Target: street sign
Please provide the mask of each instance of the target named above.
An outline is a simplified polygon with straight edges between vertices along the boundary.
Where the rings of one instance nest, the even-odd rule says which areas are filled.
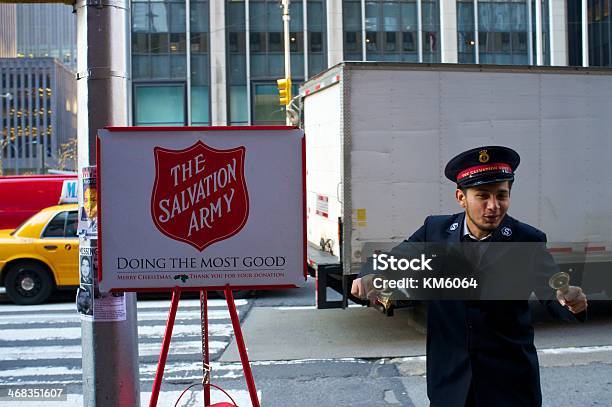
[[[100,131],[98,137],[98,231],[101,266],[99,270],[99,286],[101,291],[156,291],[205,288],[222,289],[227,285],[237,289],[301,286],[304,282],[305,253],[304,206],[304,133],[300,130],[282,126],[266,127],[243,127],[111,128]]]

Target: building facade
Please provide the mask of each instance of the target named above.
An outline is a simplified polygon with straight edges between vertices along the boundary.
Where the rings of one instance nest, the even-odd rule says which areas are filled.
[[[16,49],[16,8],[14,4],[0,4],[0,58],[9,57],[15,57],[17,52]]]
[[[420,63],[456,63],[522,65],[575,65],[610,66],[610,3],[606,0],[588,0],[588,61],[583,61],[582,0],[291,0],[290,42],[292,79],[294,87],[321,71],[344,60],[373,61],[402,61]],[[282,9],[278,0],[132,0],[132,86],[133,121],[134,125],[247,125],[280,124],[284,122],[283,108],[278,104],[276,80],[284,76]]]
[[[49,168],[69,170],[75,170],[75,164],[77,121],[76,81],[72,71],[55,59],[51,58],[0,58],[0,122],[1,126],[0,141],[0,167],[4,174],[44,173]]]
[[[47,57],[56,58],[72,70],[76,70],[76,17],[71,6],[60,4],[2,4],[0,8],[0,58],[34,58]]]

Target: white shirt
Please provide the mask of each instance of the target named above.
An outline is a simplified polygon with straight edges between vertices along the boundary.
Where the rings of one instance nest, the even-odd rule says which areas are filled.
[[[471,234],[471,233],[467,225],[467,213],[464,218],[463,227],[463,232],[462,236],[466,236],[467,235],[472,239],[476,241],[482,241],[487,239],[493,234],[491,233],[490,233],[486,236],[480,239]]]

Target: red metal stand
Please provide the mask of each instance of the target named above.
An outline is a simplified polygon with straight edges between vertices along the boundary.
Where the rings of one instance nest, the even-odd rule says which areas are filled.
[[[162,345],[155,378],[153,385],[151,397],[149,405],[151,407],[157,406],[157,403],[161,386],[162,379],[169,348],[172,333],[179,301],[181,293],[180,289],[175,289],[172,295],[171,306],[169,312],[165,333],[163,338]]]
[[[241,328],[240,323],[231,288],[227,285],[225,289],[225,294],[237,344],[251,401],[253,407],[260,407],[256,389]],[[166,361],[168,353],[174,324],[181,292],[180,288],[176,288],[173,292],[171,304],[156,373],[153,385],[149,407],[156,407],[158,400]],[[200,291],[203,344],[204,344],[203,355],[204,363],[209,366],[208,333],[207,296],[207,290]],[[210,390],[209,386],[204,386],[204,398],[205,406],[210,405]]]
[[[207,374],[210,379],[210,363],[209,356],[208,327],[207,296],[207,291],[203,290],[200,293],[201,313],[202,329],[203,351],[203,362],[204,360],[203,369],[204,378]],[[204,386],[204,407],[211,405],[210,392],[210,386]]]
[[[239,319],[236,309],[231,288],[227,285],[225,289],[225,294],[233,326],[236,341],[240,355],[244,373],[253,407],[259,407],[259,402],[251,369],[246,348],[244,342]]]

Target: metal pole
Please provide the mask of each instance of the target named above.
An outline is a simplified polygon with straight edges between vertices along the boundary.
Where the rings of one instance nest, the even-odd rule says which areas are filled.
[[[366,36],[366,13],[365,0],[361,0],[361,34],[362,56],[362,61],[366,61],[367,59]]]
[[[422,0],[417,0],[417,28],[418,26],[417,38],[418,46],[417,44],[418,56],[418,62],[421,63],[423,62],[423,35],[422,12]]]
[[[539,66],[543,65],[543,53],[542,18],[542,0],[535,0],[536,39],[536,65]]]
[[[480,50],[479,37],[479,28],[478,9],[478,5],[477,0],[474,0],[473,6],[474,18],[474,51],[475,57],[474,62],[477,64],[481,63],[480,62],[479,55]]]
[[[191,36],[190,17],[191,11],[190,9],[191,5],[190,0],[185,0],[185,8],[186,12],[185,16],[186,34],[186,96],[187,126],[192,126],[192,105],[191,98],[192,100],[191,89]]]
[[[588,29],[588,9],[587,0],[582,0],[581,5],[582,39],[582,63],[583,67],[589,67],[589,52]]]
[[[528,55],[529,65],[534,65],[533,50],[533,33],[532,10],[532,4],[531,0],[527,0],[527,8],[528,30],[528,49],[529,57]]]
[[[290,38],[289,27],[290,23],[289,6],[290,0],[282,0],[283,11],[283,15],[282,17],[283,21],[284,37],[284,54],[285,74],[285,78],[291,78],[290,51]],[[289,127],[291,125],[291,121],[289,115],[289,106],[286,106],[286,123]],[[290,94],[292,91],[290,88],[289,90]]]
[[[78,0],[74,6],[77,17],[77,62],[78,132],[78,164],[80,168],[96,164],[96,138],[98,129],[111,125],[124,126],[128,124],[128,108],[126,102],[128,97],[127,46],[129,39],[129,0]],[[125,293],[126,319],[122,321],[96,321],[94,304],[94,319],[82,319],[82,338],[83,406],[91,407],[114,406],[140,406],[136,304],[136,294]],[[97,241],[91,240],[94,247]]]

